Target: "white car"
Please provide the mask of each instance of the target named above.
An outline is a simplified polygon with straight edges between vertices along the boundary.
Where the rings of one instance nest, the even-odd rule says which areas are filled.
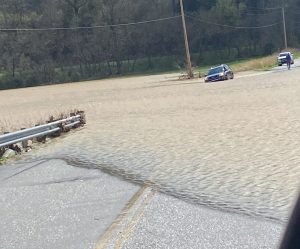
[[[291,60],[291,64],[294,64],[294,60],[293,55],[291,52],[283,52],[279,54],[278,59],[278,66],[282,66],[282,65],[287,63],[287,55],[290,54]]]

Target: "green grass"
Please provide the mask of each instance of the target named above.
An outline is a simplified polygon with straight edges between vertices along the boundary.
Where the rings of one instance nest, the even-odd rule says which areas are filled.
[[[186,74],[186,72],[183,60],[183,55],[174,55],[170,56],[160,56],[148,58],[141,58],[134,60],[130,59],[122,61],[122,70],[121,74],[117,74],[116,62],[91,64],[89,68],[93,71],[90,71],[83,66],[83,71],[80,72],[80,69],[78,65],[65,66],[63,69],[59,68],[52,68],[50,74],[45,78],[41,73],[37,73],[36,70],[32,70],[21,73],[16,72],[14,78],[8,72],[0,71],[0,89],[5,89],[27,87],[42,85],[56,84],[72,82],[76,82],[92,80],[98,80],[106,78],[112,78],[147,75],[153,75],[165,73],[179,73]],[[239,54],[233,49],[229,55],[227,50],[221,50],[217,51],[208,51],[200,53],[193,53],[192,56],[193,63],[199,65],[193,68],[194,73],[197,74],[203,75],[207,73],[210,67],[222,64],[227,64],[236,72],[258,70],[269,70],[276,65],[277,61],[278,52],[275,53],[269,56],[254,57],[243,59],[233,59]],[[300,57],[300,49],[287,49],[293,52],[295,58]],[[111,74],[107,73],[111,70]],[[47,80],[50,76],[51,80]],[[133,64],[135,65],[133,70]]]
[[[278,53],[274,53],[271,55],[267,56],[255,57],[246,59],[242,59],[222,62],[223,64],[227,64],[232,68],[234,72],[250,71],[254,70],[255,71],[267,71],[271,69],[277,65],[277,59]],[[206,65],[202,67],[198,67],[194,68],[194,72],[198,72],[202,75],[206,74],[210,67],[211,67],[216,65],[212,65],[208,66]],[[294,56],[294,58],[299,58],[300,56],[300,50],[298,49],[288,49],[288,50],[293,52]]]
[[[300,56],[300,50],[295,51],[293,52],[294,58],[299,58]]]

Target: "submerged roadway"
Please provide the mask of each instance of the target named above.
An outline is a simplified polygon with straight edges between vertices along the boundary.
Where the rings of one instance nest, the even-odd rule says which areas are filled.
[[[0,248],[7,249],[31,249],[36,248],[51,249],[125,248],[201,248],[214,249],[277,248],[280,241],[285,224],[279,221],[250,216],[238,213],[213,209],[200,205],[193,204],[167,194],[161,193],[159,188],[152,185],[150,181],[140,185],[129,182],[96,169],[81,168],[61,159],[49,158],[40,156],[36,159],[26,157],[9,163],[0,168]],[[236,79],[225,83],[241,81],[245,78],[250,78],[254,81],[259,81],[261,77],[274,77],[278,74],[287,74],[285,67],[279,67],[269,72],[250,72],[237,75]],[[296,61],[295,65],[289,73],[296,75],[295,79],[300,83],[300,70],[297,66],[300,62]],[[63,143],[63,137],[53,143]],[[51,144],[39,149],[43,152]],[[159,87],[160,83],[152,83]],[[77,136],[76,132],[69,136]]]

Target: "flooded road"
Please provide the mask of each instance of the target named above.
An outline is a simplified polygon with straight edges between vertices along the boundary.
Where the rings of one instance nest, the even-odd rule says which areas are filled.
[[[286,219],[299,188],[300,174],[300,70],[294,67],[293,70],[241,78],[230,81],[204,85],[201,80],[187,81],[172,81],[172,75],[164,75],[127,78],[6,91],[0,93],[1,118],[2,126],[25,120],[22,125],[36,121],[36,117],[42,118],[52,110],[58,112],[77,108],[87,112],[87,125],[79,131],[52,141],[27,155],[30,158],[61,158],[76,166],[99,169],[132,182],[151,183],[161,191],[191,202],[219,209],[223,209],[282,221]]]

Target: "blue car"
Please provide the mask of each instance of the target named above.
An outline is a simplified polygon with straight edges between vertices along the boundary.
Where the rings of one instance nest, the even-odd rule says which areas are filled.
[[[206,77],[205,78],[205,82],[211,82],[225,80],[232,79],[234,78],[234,74],[230,67],[228,65],[224,64],[221,65],[216,67],[211,68],[208,73]]]

